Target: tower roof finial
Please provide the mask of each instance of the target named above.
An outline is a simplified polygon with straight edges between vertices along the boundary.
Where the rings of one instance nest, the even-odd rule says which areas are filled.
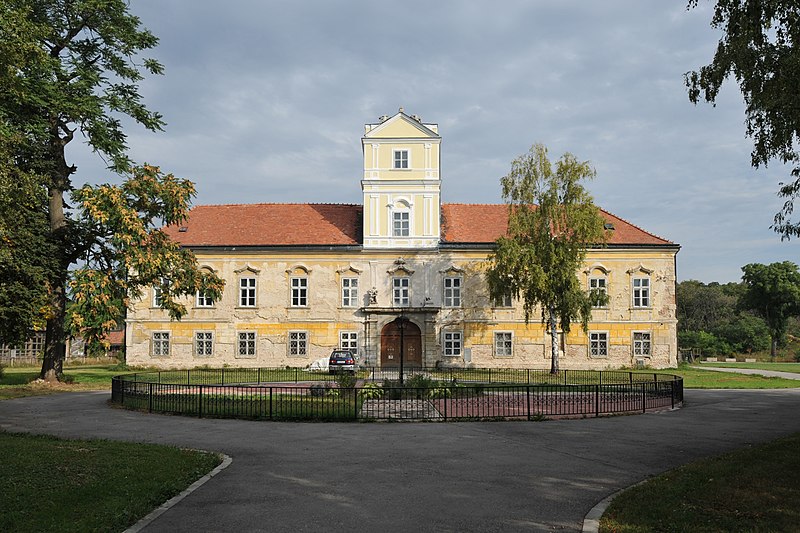
[[[399,111],[400,113],[404,113],[404,109],[401,105],[401,107],[399,107]]]

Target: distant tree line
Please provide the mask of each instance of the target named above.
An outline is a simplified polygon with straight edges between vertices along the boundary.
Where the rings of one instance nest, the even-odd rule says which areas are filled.
[[[680,282],[677,287],[678,344],[680,349],[691,349],[704,355],[724,355],[770,351],[771,356],[775,356],[779,347],[785,346],[789,339],[800,340],[800,273],[796,264],[785,261],[768,265],[750,264],[743,267],[743,278],[741,282],[722,283],[712,282],[708,284],[693,280]]]

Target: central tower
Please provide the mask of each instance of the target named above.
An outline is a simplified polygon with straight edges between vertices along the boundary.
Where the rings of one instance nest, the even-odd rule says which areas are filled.
[[[417,115],[408,116],[402,108],[392,117],[382,116],[378,123],[366,124],[362,144],[364,160],[364,172],[362,181],[363,203],[363,245],[365,249],[436,248],[440,240],[440,138],[437,124],[423,123]]]

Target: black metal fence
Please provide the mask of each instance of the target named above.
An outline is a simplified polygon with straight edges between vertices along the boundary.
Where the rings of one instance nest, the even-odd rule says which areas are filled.
[[[112,402],[132,409],[192,416],[281,420],[424,420],[513,419],[537,420],[548,418],[585,417],[675,408],[683,403],[683,382],[680,376],[647,372],[563,370],[556,375],[539,369],[415,369],[404,373],[402,382],[398,370],[370,368],[360,370],[350,384],[327,373],[290,368],[244,368],[240,369],[200,369],[141,373],[117,376],[112,379]]]

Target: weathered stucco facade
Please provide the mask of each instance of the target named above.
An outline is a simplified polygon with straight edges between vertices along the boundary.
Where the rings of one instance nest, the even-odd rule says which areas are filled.
[[[155,289],[130,307],[127,336],[127,363],[176,369],[200,366],[305,366],[328,355],[335,346],[355,350],[364,364],[397,367],[401,354],[406,365],[549,368],[549,338],[537,314],[527,325],[518,302],[492,306],[483,274],[494,240],[505,231],[507,213],[505,205],[440,204],[439,129],[402,112],[365,127],[364,152],[363,205],[267,204],[195,207],[183,228],[167,228],[172,237],[194,250],[200,264],[227,281],[221,300],[212,302],[201,295],[186,303],[190,313],[181,321],[173,323],[158,305]],[[613,233],[607,247],[589,250],[584,270],[578,273],[587,288],[603,288],[609,296],[609,305],[594,310],[588,333],[576,327],[560,339],[562,369],[601,369],[642,364],[658,368],[676,366],[675,258],[679,247],[604,212]]]

